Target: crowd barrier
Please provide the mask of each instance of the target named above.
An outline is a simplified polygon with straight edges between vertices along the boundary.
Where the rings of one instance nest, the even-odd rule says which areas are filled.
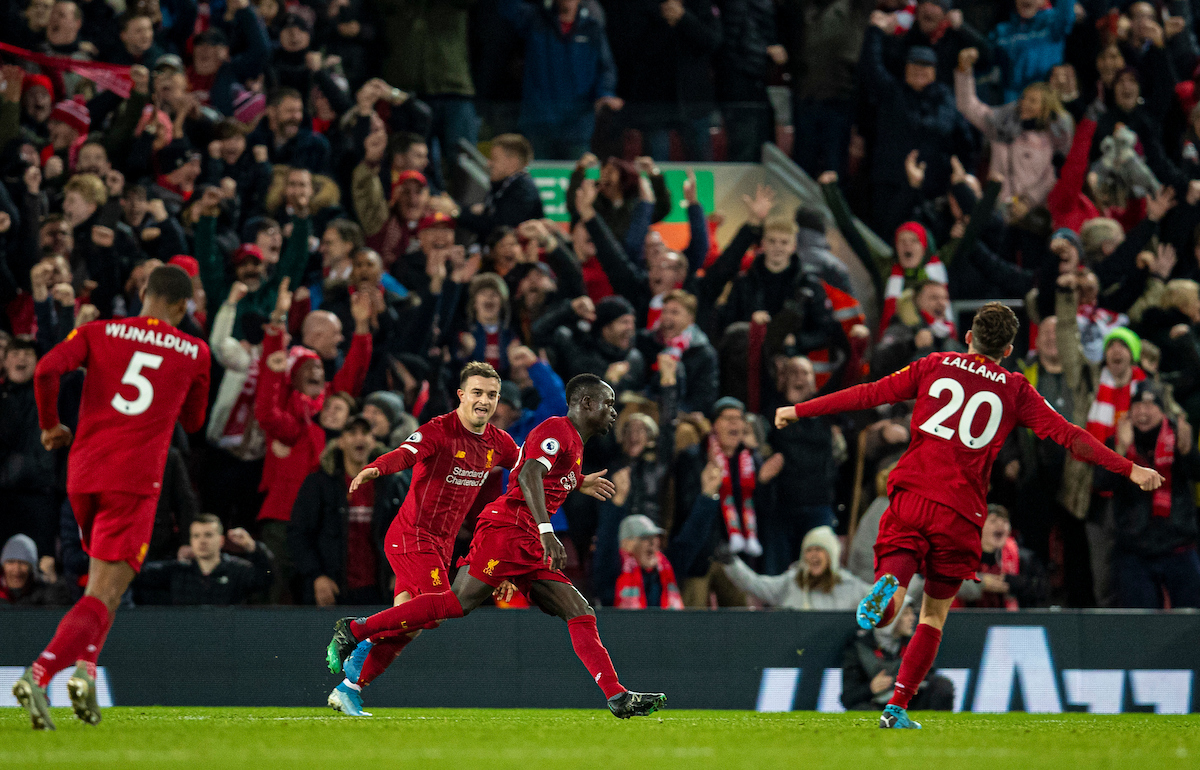
[[[1086,611],[953,612],[936,663],[956,684],[955,709],[987,713],[1014,710],[1049,713],[1066,711],[1187,713],[1197,709],[1192,683],[1200,658],[1200,614]],[[839,711],[842,653],[855,628],[851,613],[715,611],[599,611],[599,628],[623,683],[634,689],[666,691],[674,708]],[[338,679],[324,669],[324,652],[334,619],[350,611],[307,608],[141,608],[121,611],[102,656],[101,695],[105,704],[195,706],[320,706]],[[564,623],[535,611],[485,609],[426,633],[369,690],[368,702],[379,707],[508,707],[587,708],[603,706],[601,694],[574,655]],[[17,609],[0,612],[0,705],[14,705],[8,687],[51,636],[62,611]],[[61,680],[51,692],[52,702],[67,704]]]

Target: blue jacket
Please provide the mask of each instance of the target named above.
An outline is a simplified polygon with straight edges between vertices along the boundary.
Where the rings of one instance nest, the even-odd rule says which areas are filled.
[[[616,71],[603,22],[589,13],[587,7],[581,6],[569,35],[564,35],[553,9],[544,10],[522,0],[501,0],[499,11],[525,42],[524,82],[520,120],[523,131],[533,126],[585,129],[589,138],[594,120],[594,101],[616,94]]]
[[[1055,0],[1054,7],[1040,11],[1032,19],[1023,19],[1014,12],[1009,21],[998,24],[989,36],[1002,69],[1002,81],[1004,89],[1004,104],[1021,98],[1023,89],[1031,83],[1047,80],[1053,67],[1063,62],[1065,40],[1074,23],[1074,0]]]

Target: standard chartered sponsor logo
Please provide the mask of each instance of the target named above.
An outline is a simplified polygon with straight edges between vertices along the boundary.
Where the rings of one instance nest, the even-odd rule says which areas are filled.
[[[463,468],[456,466],[451,473],[447,475],[445,481],[449,484],[461,486],[477,487],[482,485],[490,473],[487,471],[477,471]]]

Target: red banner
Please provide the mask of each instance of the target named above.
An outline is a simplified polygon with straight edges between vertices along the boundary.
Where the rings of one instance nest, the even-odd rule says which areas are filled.
[[[38,53],[0,42],[0,50],[34,63],[42,67],[60,72],[67,71],[81,76],[91,81],[101,90],[109,90],[125,98],[129,98],[132,90],[132,81],[129,74],[131,67],[100,62],[83,61],[61,56],[55,56]]]

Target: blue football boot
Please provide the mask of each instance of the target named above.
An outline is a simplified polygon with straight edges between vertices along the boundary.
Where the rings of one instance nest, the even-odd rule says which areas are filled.
[[[327,704],[337,711],[348,716],[361,717],[371,717],[372,713],[363,711],[361,692],[349,686],[343,681],[328,695]]]
[[[906,710],[900,706],[889,704],[885,708],[880,717],[880,728],[887,729],[922,729],[921,724],[911,719],[907,714]]]
[[[899,586],[898,578],[890,574],[885,574],[878,579],[873,586],[871,592],[860,601],[856,613],[856,619],[859,626],[864,629],[872,629],[879,623],[886,609]]]

